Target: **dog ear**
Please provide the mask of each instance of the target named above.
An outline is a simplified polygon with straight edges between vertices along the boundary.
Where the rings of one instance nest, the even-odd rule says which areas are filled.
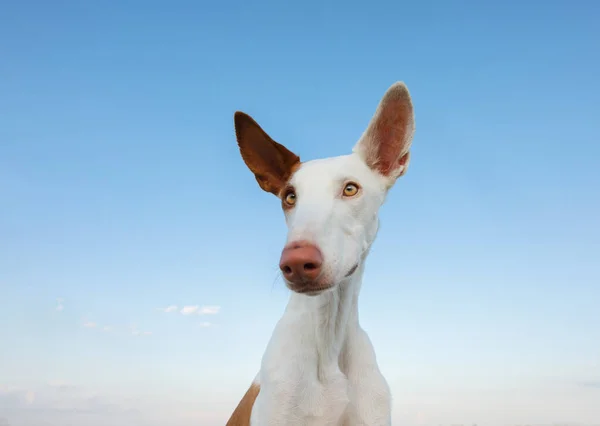
[[[251,170],[260,186],[264,191],[272,193],[278,196],[300,163],[300,158],[282,145],[273,140],[258,124],[252,117],[245,113],[238,111],[234,115],[234,123],[237,142],[243,159],[247,167]]]
[[[409,92],[405,84],[401,82],[397,82],[388,89],[381,100],[372,119],[363,135],[352,150],[359,154],[371,169],[390,179],[392,184],[399,177],[405,174],[410,160],[410,149],[415,129],[413,106]]]

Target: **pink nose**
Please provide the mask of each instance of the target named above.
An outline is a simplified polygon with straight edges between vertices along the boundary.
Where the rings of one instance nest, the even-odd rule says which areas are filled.
[[[289,244],[283,249],[279,265],[284,277],[291,283],[296,285],[307,284],[313,281],[320,275],[323,261],[322,255],[319,249],[314,245],[304,241],[294,242]]]

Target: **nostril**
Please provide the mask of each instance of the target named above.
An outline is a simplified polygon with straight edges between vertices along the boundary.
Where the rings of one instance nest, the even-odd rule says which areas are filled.
[[[291,267],[286,265],[286,266],[283,267],[282,270],[285,274],[289,274],[288,275],[292,273],[292,271]]]
[[[313,263],[307,263],[304,265],[304,269],[308,271],[311,271],[317,269],[317,266]]]

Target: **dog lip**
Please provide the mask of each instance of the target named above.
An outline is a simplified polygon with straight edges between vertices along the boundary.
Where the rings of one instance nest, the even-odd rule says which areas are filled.
[[[304,286],[299,288],[293,288],[292,286],[291,290],[299,294],[305,294],[311,296],[317,295],[333,287],[333,285],[319,286],[321,287],[314,288],[309,285],[308,286]]]
[[[323,287],[325,288],[313,289],[307,289],[295,290],[296,293],[305,295],[310,296],[316,296],[331,288],[332,287]]]
[[[285,280],[291,290],[299,294],[304,294],[313,296],[318,294],[333,287],[333,285],[326,285],[315,288],[312,287],[310,282],[306,282],[298,284],[295,284]],[[354,274],[359,267],[359,263],[356,263],[348,272],[343,278],[347,278]]]
[[[345,276],[345,278],[350,277],[358,268],[359,264],[357,262],[349,271]]]

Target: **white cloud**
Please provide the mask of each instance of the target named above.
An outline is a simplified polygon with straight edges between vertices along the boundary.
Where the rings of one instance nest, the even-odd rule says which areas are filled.
[[[181,314],[186,315],[192,314],[198,311],[199,307],[198,305],[193,305],[195,306],[185,306],[180,310]]]
[[[70,392],[63,391],[57,387],[50,387],[38,384],[32,388],[18,388],[5,392],[0,384],[0,426],[63,426],[67,425],[88,426],[134,426],[179,426],[225,424],[230,415],[227,409],[206,410],[198,407],[180,395],[163,392],[148,396],[142,396],[126,391],[108,393],[85,386],[78,386]],[[222,400],[210,395],[209,406],[219,406]]]
[[[213,325],[209,322],[201,322],[199,325],[199,327],[203,328],[207,328],[212,326]]]
[[[170,305],[163,308],[157,308],[157,310],[165,313],[169,313],[178,311],[183,315],[189,315],[193,314],[204,315],[210,315],[219,314],[221,307],[216,305],[206,305],[201,307],[198,305],[186,305],[179,309],[177,305]]]
[[[109,326],[104,326],[102,330],[105,332],[108,332],[112,330],[113,329]]]
[[[47,382],[48,387],[62,391],[68,391],[75,390],[76,386],[72,384],[66,382],[62,380],[51,380]]]
[[[138,329],[136,325],[132,325],[130,326],[131,332],[131,334],[135,336],[148,336],[152,334],[152,332],[150,331],[142,331]]]
[[[25,402],[29,405],[31,405],[35,400],[35,393],[32,391],[27,391],[25,394]]]
[[[197,312],[201,315],[214,315],[219,313],[221,308],[220,306],[204,306]]]
[[[163,312],[168,313],[177,311],[178,307],[175,305],[171,305],[164,308],[158,308],[158,310]]]
[[[88,321],[83,323],[83,327],[88,328],[94,328],[98,325],[94,322]]]
[[[36,399],[36,395],[34,391],[26,389],[10,386],[0,385],[0,396],[3,396],[11,398],[13,403],[17,404],[30,405],[34,403]]]
[[[62,298],[58,298],[56,299],[57,305],[55,308],[55,310],[59,312],[63,310],[64,308],[64,299]]]
[[[145,407],[151,404],[134,398],[126,398],[100,394],[84,388],[75,388],[68,392],[64,391],[61,386],[38,386],[33,389],[22,388],[14,389],[4,392],[0,387],[0,425],[5,426],[13,425],[30,426],[44,425],[48,426],[77,425],[84,426],[123,425],[133,425],[156,426],[156,422],[140,416],[141,412],[137,407]]]

